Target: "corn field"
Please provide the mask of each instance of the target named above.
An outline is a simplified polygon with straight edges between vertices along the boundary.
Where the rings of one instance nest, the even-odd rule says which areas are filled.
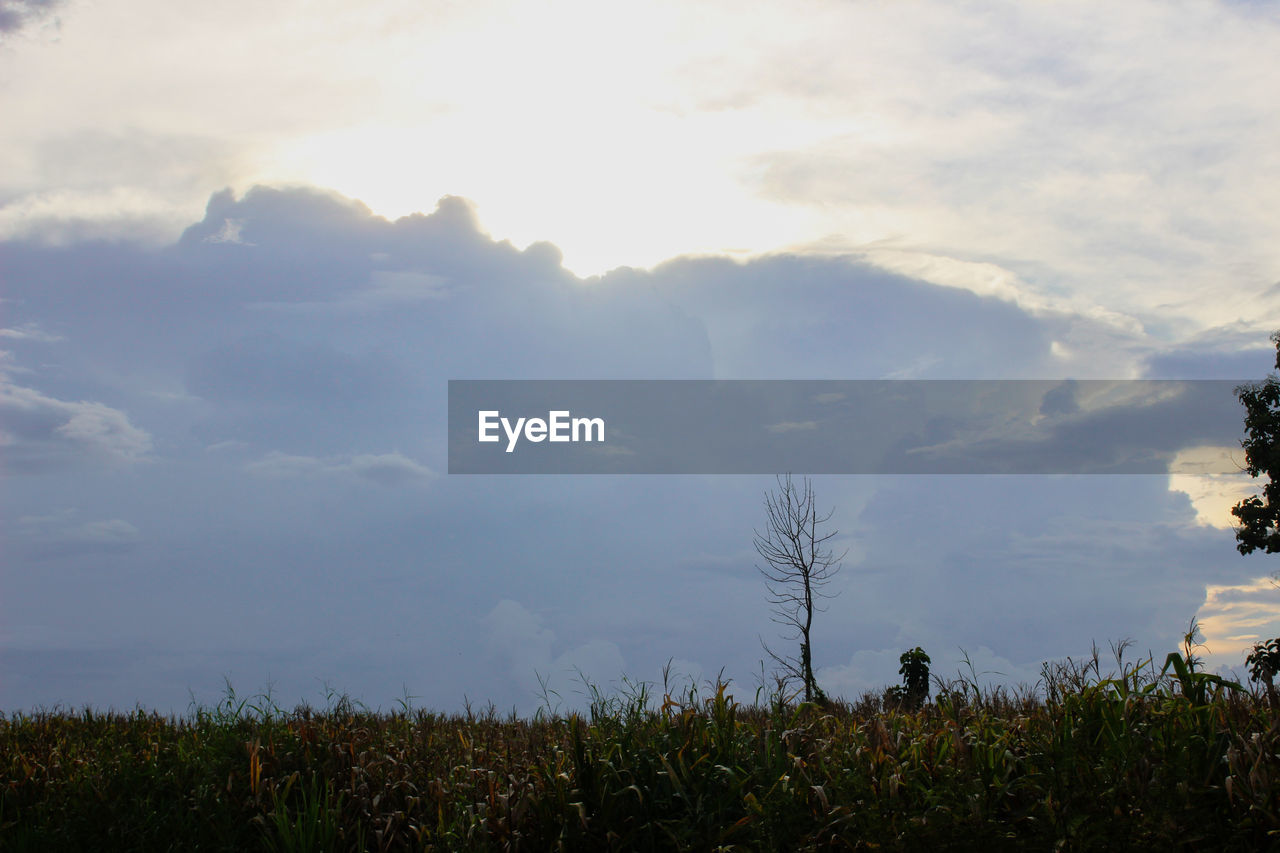
[[[796,704],[780,694],[739,703],[725,682],[671,691],[642,684],[615,696],[595,692],[586,713],[503,717],[494,712],[442,715],[406,706],[394,713],[370,713],[342,697],[323,710],[282,711],[268,702],[226,701],[177,719],[149,713],[43,712],[0,717],[0,850],[258,850],[271,851],[564,850],[1231,849],[1267,849],[1280,828],[1280,712],[1264,696],[1200,672],[1175,653],[1158,672],[1149,660],[1101,678],[1097,664],[1049,664],[1034,691],[983,690],[973,681],[938,682],[935,698],[914,711],[896,707],[887,696],[865,696],[858,703]]]

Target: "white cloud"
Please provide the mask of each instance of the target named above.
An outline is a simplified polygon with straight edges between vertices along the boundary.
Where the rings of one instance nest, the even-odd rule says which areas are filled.
[[[163,243],[177,236],[177,223],[198,211],[198,205],[176,201],[159,192],[130,186],[119,186],[105,189],[74,189],[60,188],[40,189],[20,196],[0,206],[0,240],[31,239],[46,245],[64,246],[87,240],[127,240],[155,244]]]
[[[798,431],[811,431],[816,429],[818,425],[816,421],[805,421],[803,422],[782,422],[766,425],[766,431],[776,434],[783,434]]]
[[[345,468],[356,476],[386,485],[394,485],[408,482],[429,480],[435,476],[430,469],[398,453],[387,454],[364,454],[353,456]]]
[[[141,533],[135,525],[123,519],[106,519],[77,523],[76,519],[81,514],[76,509],[66,508],[43,515],[27,515],[19,518],[15,530],[17,541],[27,545],[36,557],[115,553],[133,550],[142,540]]]
[[[1205,647],[1204,657],[1210,669],[1232,669],[1243,671],[1244,658],[1254,643],[1280,636],[1280,587],[1274,577],[1254,578],[1249,583],[1206,586],[1204,603],[1196,615]]]
[[[133,425],[126,414],[105,404],[94,402],[72,402],[55,399],[34,389],[17,385],[0,375],[0,413],[5,419],[4,442],[8,448],[10,461],[20,470],[36,470],[76,457],[119,463],[135,463],[146,459],[152,448],[151,434]]]
[[[124,413],[102,404],[82,402],[68,405],[72,413],[66,423],[56,427],[55,433],[116,459],[135,461],[141,458],[151,449],[152,443],[148,433],[133,426]]]
[[[77,541],[88,544],[117,545],[133,544],[141,537],[137,528],[128,522],[120,519],[88,522],[71,532],[71,537]]]
[[[255,475],[279,478],[322,476],[352,477],[386,485],[398,485],[417,482],[425,482],[435,477],[435,473],[425,466],[397,452],[382,454],[363,454],[348,456],[319,457],[287,454],[273,450],[261,459],[246,465],[246,470]]]
[[[239,245],[254,245],[242,239],[241,234],[244,225],[243,221],[228,218],[224,220],[222,229],[216,233],[203,238],[204,243],[227,243]]]
[[[0,337],[5,337],[16,340],[22,340],[43,343],[51,343],[63,340],[61,336],[56,335],[43,331],[37,323],[26,323],[16,328],[0,328]]]
[[[246,442],[232,439],[220,441],[209,444],[203,449],[208,453],[216,453],[228,451],[235,451],[247,449],[250,445]]]

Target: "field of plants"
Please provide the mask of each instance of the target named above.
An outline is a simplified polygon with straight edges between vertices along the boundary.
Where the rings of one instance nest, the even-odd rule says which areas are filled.
[[[0,717],[0,850],[546,850],[1063,849],[1263,849],[1280,829],[1280,712],[1266,697],[1197,671],[1176,653],[1158,670],[1151,660],[1127,665],[1120,650],[1117,670],[1102,676],[1098,660],[1048,665],[1036,689],[983,691],[973,679],[937,682],[934,698],[909,708],[898,693],[848,703],[794,704],[780,694],[740,704],[725,683],[677,688],[634,684],[620,694],[594,693],[589,712],[519,719],[488,712],[446,716],[407,707],[395,713],[372,713],[340,697],[323,710],[282,711],[267,701],[238,701],[230,689],[221,705],[172,719],[149,713],[44,712]]]

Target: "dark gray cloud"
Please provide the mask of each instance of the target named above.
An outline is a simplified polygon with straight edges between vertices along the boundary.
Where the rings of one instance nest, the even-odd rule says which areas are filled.
[[[999,300],[887,273],[851,260],[779,255],[744,263],[712,258],[672,260],[647,274],[623,269],[605,276],[600,284],[652,289],[704,322],[715,355],[715,378],[788,379],[1036,377],[1049,367],[1051,342],[1044,326],[1026,312]]]
[[[55,519],[3,527],[7,558],[0,567],[0,706],[136,702],[184,711],[188,687],[213,702],[227,673],[243,695],[275,682],[282,702],[322,700],[323,681],[386,708],[407,688],[422,704],[457,708],[463,698],[534,708],[529,669],[551,668],[569,702],[575,665],[596,679],[655,678],[665,660],[750,681],[771,625],[749,545],[770,477],[445,477],[447,384],[450,379],[1042,378],[1055,376],[1053,343],[1066,322],[1088,330],[1087,318],[1039,317],[1004,302],[887,273],[849,260],[780,255],[744,262],[688,258],[581,280],[564,269],[552,244],[518,248],[485,235],[467,201],[447,197],[431,213],[388,222],[353,201],[315,190],[256,189],[239,198],[221,192],[175,245],[157,249],[89,241],[58,247],[17,240],[0,243],[6,358],[0,400],[5,476],[22,486],[0,490],[0,519]],[[851,553],[841,589],[814,636],[820,664],[849,689],[896,673],[874,668],[919,642],[943,665],[962,646],[1034,671],[1038,658],[1087,651],[1089,641],[1127,634],[1159,648],[1172,641],[1203,598],[1205,583],[1244,581],[1256,567],[1234,558],[1229,532],[1190,527],[1191,507],[1159,477],[983,477],[820,478],[817,487]],[[1119,410],[1098,410],[1067,394],[1043,404],[1082,447],[1104,433],[1149,441]],[[955,437],[955,424],[937,423],[933,438]],[[810,418],[776,420],[800,431]]]
[[[1268,346],[1257,346],[1259,334],[1255,333],[1250,336],[1249,344],[1243,348],[1199,345],[1178,348],[1151,355],[1147,360],[1147,374],[1154,378],[1221,379],[1242,382],[1259,380],[1275,368],[1275,348]]]
[[[386,385],[392,366],[378,361],[375,356],[346,352],[325,342],[287,340],[268,331],[254,335],[246,335],[194,356],[188,362],[185,385],[190,392],[214,401],[246,401],[259,405],[307,403],[339,407],[359,404],[372,398]]]
[[[1049,416],[1064,415],[1070,415],[1079,411],[1079,404],[1076,398],[1077,383],[1073,380],[1068,380],[1054,388],[1044,395],[1039,410],[1040,414]]]
[[[65,4],[65,0],[0,0],[0,34],[12,34],[25,27],[51,17],[59,8]]]

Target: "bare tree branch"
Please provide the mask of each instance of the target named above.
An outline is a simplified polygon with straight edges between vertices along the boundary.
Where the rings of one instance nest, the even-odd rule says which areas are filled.
[[[796,631],[786,639],[801,639],[799,658],[780,656],[761,641],[766,651],[788,678],[803,681],[806,702],[825,697],[812,674],[811,633],[814,612],[823,610],[817,603],[822,599],[832,597],[823,589],[839,571],[847,551],[836,555],[826,544],[839,534],[837,530],[819,532],[819,528],[830,520],[835,510],[819,517],[811,483],[807,477],[798,488],[789,475],[777,478],[778,489],[765,495],[766,523],[763,531],[755,530],[754,546],[764,565],[757,564],[757,569],[764,578],[769,602],[773,607],[772,621]]]

